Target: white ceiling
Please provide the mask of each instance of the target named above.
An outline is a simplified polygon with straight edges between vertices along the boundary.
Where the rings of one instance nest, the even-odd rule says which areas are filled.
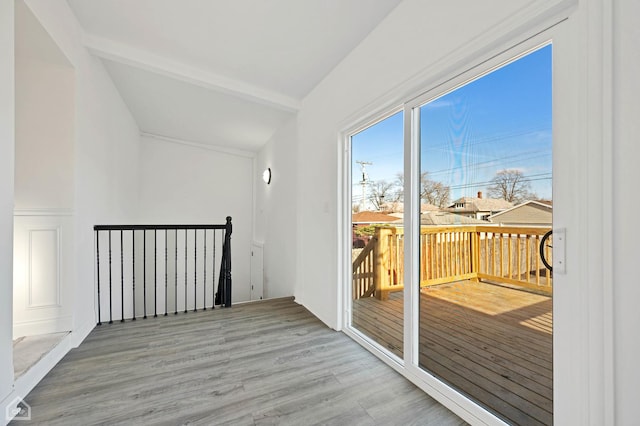
[[[401,0],[75,0],[67,0],[85,32],[84,42],[90,52],[102,58],[115,84],[143,132],[189,141],[252,151],[258,150],[285,121],[297,112],[302,100],[331,70],[380,23]]]

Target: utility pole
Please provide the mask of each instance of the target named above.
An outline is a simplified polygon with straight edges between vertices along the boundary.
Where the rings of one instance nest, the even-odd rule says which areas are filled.
[[[366,166],[369,165],[373,165],[373,163],[364,161],[356,161],[356,163],[360,164],[362,175],[362,179],[360,182],[362,189],[361,211],[364,211],[365,206],[366,194],[366,185],[368,181],[368,177],[366,173]]]

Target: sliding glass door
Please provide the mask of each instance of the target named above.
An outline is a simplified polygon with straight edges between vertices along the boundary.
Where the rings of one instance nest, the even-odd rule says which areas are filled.
[[[398,363],[400,369],[428,384],[433,379],[509,424],[553,424],[553,282],[552,103],[552,44],[548,42],[514,55],[468,76],[444,89],[434,89],[406,102],[401,112],[393,111],[346,134],[348,174],[345,190],[350,196],[348,218],[349,231],[347,307],[348,332]]]
[[[421,368],[445,382],[511,424],[553,424],[552,273],[544,264],[551,262],[552,237],[542,238],[552,230],[552,45],[547,45],[522,56],[415,108],[414,114],[419,120],[418,132],[420,151],[420,263],[418,363]]]

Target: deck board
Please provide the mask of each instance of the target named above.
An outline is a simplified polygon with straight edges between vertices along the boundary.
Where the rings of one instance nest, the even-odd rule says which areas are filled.
[[[511,424],[549,425],[553,423],[552,318],[552,301],[550,297],[483,282],[460,281],[455,283],[422,289],[420,298],[419,361],[421,366],[500,415]],[[388,302],[373,298],[354,300],[352,324],[356,328],[396,354],[402,357],[403,315],[403,292],[391,293]]]

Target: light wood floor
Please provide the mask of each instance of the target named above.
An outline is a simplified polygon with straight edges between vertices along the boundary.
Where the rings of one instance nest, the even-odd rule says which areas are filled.
[[[291,299],[278,299],[204,312],[182,314],[97,327],[79,348],[72,350],[24,400],[31,406],[32,424],[71,425],[112,424],[140,425],[167,424],[311,425],[316,424],[355,425],[459,425],[465,423],[342,333],[330,330],[306,310]]]
[[[495,412],[512,424],[535,425],[549,425],[553,423],[552,384],[552,298],[490,284],[462,281],[456,283],[422,289],[420,304],[420,365]],[[354,301],[353,314],[353,325],[402,358],[402,327],[403,293],[392,293],[388,301],[367,298]]]

